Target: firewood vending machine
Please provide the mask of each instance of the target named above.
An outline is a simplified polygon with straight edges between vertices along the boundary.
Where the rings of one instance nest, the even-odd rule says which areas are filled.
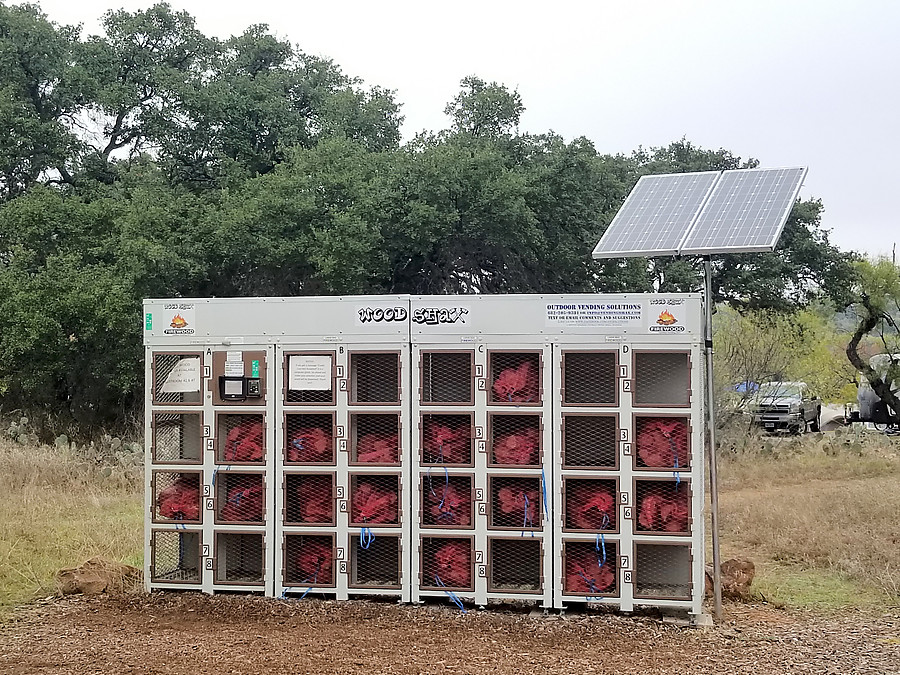
[[[145,567],[147,588],[258,592],[278,598],[392,596],[403,602],[436,598],[463,606],[518,601],[559,609],[586,603],[609,605],[627,611],[643,604],[700,613],[704,587],[702,333],[699,295],[354,296],[350,297],[146,300],[143,307],[146,360],[146,508]]]

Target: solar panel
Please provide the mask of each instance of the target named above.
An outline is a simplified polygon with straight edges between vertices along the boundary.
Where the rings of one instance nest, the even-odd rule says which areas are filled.
[[[749,169],[724,171],[701,211],[679,247],[680,255],[691,255],[736,252],[758,252],[774,250],[806,174],[806,168],[782,168],[778,169]]]
[[[593,258],[628,257],[658,255],[676,255],[679,245],[705,203],[720,174],[719,171],[674,174],[646,175],[641,177],[608,227],[593,252]]]

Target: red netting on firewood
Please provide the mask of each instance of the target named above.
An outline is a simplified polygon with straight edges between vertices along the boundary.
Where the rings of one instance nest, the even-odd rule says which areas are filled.
[[[503,487],[497,488],[494,506],[493,525],[503,527],[516,527],[531,528],[540,526],[541,504],[541,494],[538,480],[526,479],[494,479],[503,482]]]
[[[332,493],[332,477],[328,475],[301,475],[287,475],[286,480],[287,489],[285,509],[288,522],[298,522],[327,524],[332,523],[334,516],[334,499]]]
[[[263,506],[263,485],[262,476],[252,475],[240,475],[232,474],[227,476],[226,502],[220,512],[220,520],[224,521],[247,522],[262,522]]]
[[[299,577],[295,583],[306,584],[319,584],[326,585],[332,583],[333,548],[330,543],[321,538],[307,537],[298,548],[299,549],[294,557],[295,570],[293,576]]]
[[[333,440],[331,431],[318,427],[302,427],[292,432],[287,451],[287,461],[303,463],[326,462],[332,460]]]
[[[432,580],[436,586],[444,585],[450,587],[470,587],[472,580],[471,557],[471,546],[469,540],[449,540],[437,547],[434,551],[431,562],[426,569],[426,580],[425,585],[431,585]]]
[[[648,531],[689,532],[690,506],[689,492],[684,486],[679,489],[648,493],[640,499],[638,523],[638,529]]]
[[[465,477],[447,477],[433,478],[429,476],[424,479],[425,511],[423,520],[425,525],[468,527],[471,523],[471,490],[470,479]]]
[[[355,486],[351,499],[351,522],[357,524],[397,524],[399,517],[396,477],[388,476],[386,481],[392,481],[393,485],[387,484],[377,478],[359,479]]]
[[[615,506],[616,502],[614,485],[606,481],[586,480],[569,480],[566,484],[566,514],[567,526],[571,528],[598,531],[615,529]]]
[[[180,520],[198,520],[200,515],[199,474],[185,474],[176,478],[172,484],[159,491],[157,498],[158,511],[160,518]]]
[[[461,422],[454,425],[443,423],[441,417],[428,415],[423,420],[423,441],[424,459],[426,463],[468,464],[471,460],[471,435],[470,418],[466,416],[450,416],[460,418]]]
[[[263,460],[263,450],[264,446],[263,435],[263,424],[257,417],[239,416],[240,418],[237,424],[230,429],[227,434],[223,456],[224,462],[258,462]]]
[[[539,380],[537,370],[531,361],[523,361],[520,365],[502,370],[493,383],[494,401],[500,403],[508,402],[512,403],[537,402],[539,398]]]
[[[586,550],[586,546],[577,548],[569,543],[566,550],[565,573],[565,591],[570,594],[587,595],[603,593],[611,590],[615,583],[614,556],[607,555],[607,560],[603,562],[603,553],[599,551]]]
[[[538,428],[525,428],[518,431],[506,434],[498,434],[492,446],[494,464],[515,465],[536,465],[539,459],[540,437]]]
[[[399,462],[399,440],[397,434],[377,433],[370,433],[362,436],[359,440],[357,448],[357,461],[363,463],[377,463],[391,464]]]
[[[638,423],[638,430],[636,439],[638,456],[642,464],[647,467],[684,468],[689,466],[688,440],[687,425],[683,419],[675,418],[641,418]]]

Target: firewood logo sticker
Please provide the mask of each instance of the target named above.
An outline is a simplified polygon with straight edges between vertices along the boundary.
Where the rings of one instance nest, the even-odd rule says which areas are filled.
[[[684,332],[686,328],[682,325],[674,325],[678,324],[678,320],[668,309],[664,309],[659,315],[656,321],[657,325],[651,326],[649,330],[652,332]]]

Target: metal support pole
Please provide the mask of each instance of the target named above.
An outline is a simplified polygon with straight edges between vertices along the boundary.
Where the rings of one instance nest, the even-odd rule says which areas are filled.
[[[704,260],[705,304],[705,330],[706,375],[707,383],[706,389],[707,419],[707,454],[709,467],[713,572],[714,616],[717,621],[722,621],[722,595],[718,519],[718,484],[717,477],[716,424],[713,361],[712,310],[713,304],[711,263],[710,256],[706,255]]]

